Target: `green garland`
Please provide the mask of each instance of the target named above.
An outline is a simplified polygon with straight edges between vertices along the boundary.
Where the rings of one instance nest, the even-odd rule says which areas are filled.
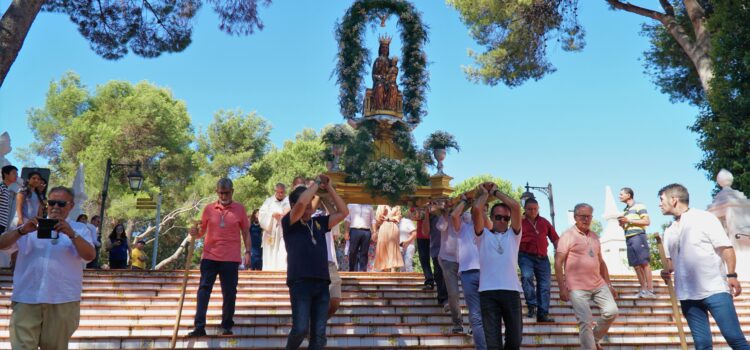
[[[426,68],[427,62],[423,47],[428,41],[427,26],[422,23],[421,14],[410,2],[399,0],[357,0],[347,11],[341,22],[337,24],[336,33],[339,48],[338,61],[336,68],[337,82],[340,86],[339,100],[341,113],[346,119],[353,120],[362,106],[363,94],[364,76],[369,59],[369,52],[361,45],[365,39],[365,26],[379,19],[378,15],[398,15],[401,30],[401,39],[403,44],[401,62],[401,84],[403,88],[403,110],[407,123],[413,127],[420,123],[422,118],[427,113],[424,109],[429,78]]]

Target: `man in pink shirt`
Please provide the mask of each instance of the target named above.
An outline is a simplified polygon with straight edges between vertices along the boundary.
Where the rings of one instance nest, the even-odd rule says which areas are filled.
[[[575,225],[566,231],[560,238],[557,245],[557,251],[555,259],[555,273],[562,301],[570,301],[579,324],[581,349],[587,350],[602,349],[600,342],[607,332],[610,326],[618,314],[618,308],[614,298],[618,295],[610,283],[607,266],[602,258],[599,239],[596,233],[590,230],[593,214],[593,209],[588,203],[576,204],[574,211]],[[600,309],[600,318],[595,322],[588,301],[593,301]]]
[[[200,268],[201,274],[199,288],[197,294],[197,304],[194,322],[194,330],[189,333],[188,337],[196,337],[205,336],[206,315],[208,304],[216,276],[219,275],[223,297],[221,335],[232,335],[233,319],[238,279],[238,269],[242,260],[241,253],[241,239],[246,249],[245,256],[246,261],[250,261],[250,223],[244,205],[232,201],[233,191],[233,185],[231,179],[223,178],[217,182],[217,189],[218,201],[208,204],[203,210],[201,219],[200,228],[194,227],[190,229],[190,234],[197,239],[205,236]]]

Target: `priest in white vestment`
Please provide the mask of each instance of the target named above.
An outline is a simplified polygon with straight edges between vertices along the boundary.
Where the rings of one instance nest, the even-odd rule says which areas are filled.
[[[275,194],[265,200],[259,211],[259,221],[260,225],[263,230],[262,249],[263,255],[263,271],[286,271],[287,267],[287,254],[283,238],[283,234],[281,226],[281,219],[290,209],[289,202],[285,192],[285,185],[279,182],[275,187]]]

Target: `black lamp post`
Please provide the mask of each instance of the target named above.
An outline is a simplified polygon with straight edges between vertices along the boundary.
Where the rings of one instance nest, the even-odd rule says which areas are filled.
[[[535,197],[531,190],[536,190],[544,194],[548,197],[550,209],[550,216],[553,227],[555,226],[555,216],[553,196],[552,186],[549,182],[547,187],[543,187],[531,186],[527,183],[525,186],[526,190],[521,196],[521,205],[524,206],[527,199]]]
[[[100,214],[99,235],[101,235],[103,230],[105,207],[108,191],[110,176],[113,167],[133,167],[134,169],[129,172],[127,176],[130,188],[134,193],[140,190],[144,179],[144,177],[140,169],[141,165],[140,160],[134,164],[118,164],[112,163],[111,157],[107,159],[101,201]]]

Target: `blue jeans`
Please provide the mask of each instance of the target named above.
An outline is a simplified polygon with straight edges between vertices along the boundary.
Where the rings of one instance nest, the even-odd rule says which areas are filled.
[[[483,328],[480,299],[478,290],[479,286],[479,280],[480,274],[479,270],[469,270],[460,273],[463,295],[469,311],[469,317],[472,330],[475,347],[478,350],[486,350],[487,348],[485,336]]]
[[[201,274],[199,286],[197,294],[197,301],[196,312],[194,320],[194,325],[196,329],[204,329],[206,324],[206,313],[210,297],[217,275],[219,275],[223,299],[221,328],[230,329],[234,326],[233,317],[235,310],[235,304],[238,280],[238,271],[239,263],[235,262],[217,261],[202,258],[200,268]]]
[[[687,320],[694,342],[695,349],[702,350],[713,349],[712,342],[712,337],[708,315],[708,311],[713,316],[723,336],[731,348],[736,350],[738,349],[749,350],[750,346],[742,333],[732,297],[729,293],[721,292],[701,300],[681,300],[681,308],[684,315]]]
[[[366,272],[368,264],[368,251],[370,246],[371,236],[372,235],[371,230],[365,230],[353,228],[350,231],[349,262],[349,271],[355,271]]]
[[[537,316],[549,313],[550,294],[551,284],[551,271],[549,261],[547,257],[541,257],[519,252],[518,256],[521,273],[521,281],[527,306],[532,306],[537,307]],[[536,278],[536,289],[534,284]]]
[[[326,329],[327,315],[330,297],[329,290],[329,281],[317,279],[300,279],[289,284],[289,289],[292,313],[292,327],[288,336],[286,349],[298,349],[306,336],[310,335],[308,349],[312,350],[325,348],[326,342]]]

